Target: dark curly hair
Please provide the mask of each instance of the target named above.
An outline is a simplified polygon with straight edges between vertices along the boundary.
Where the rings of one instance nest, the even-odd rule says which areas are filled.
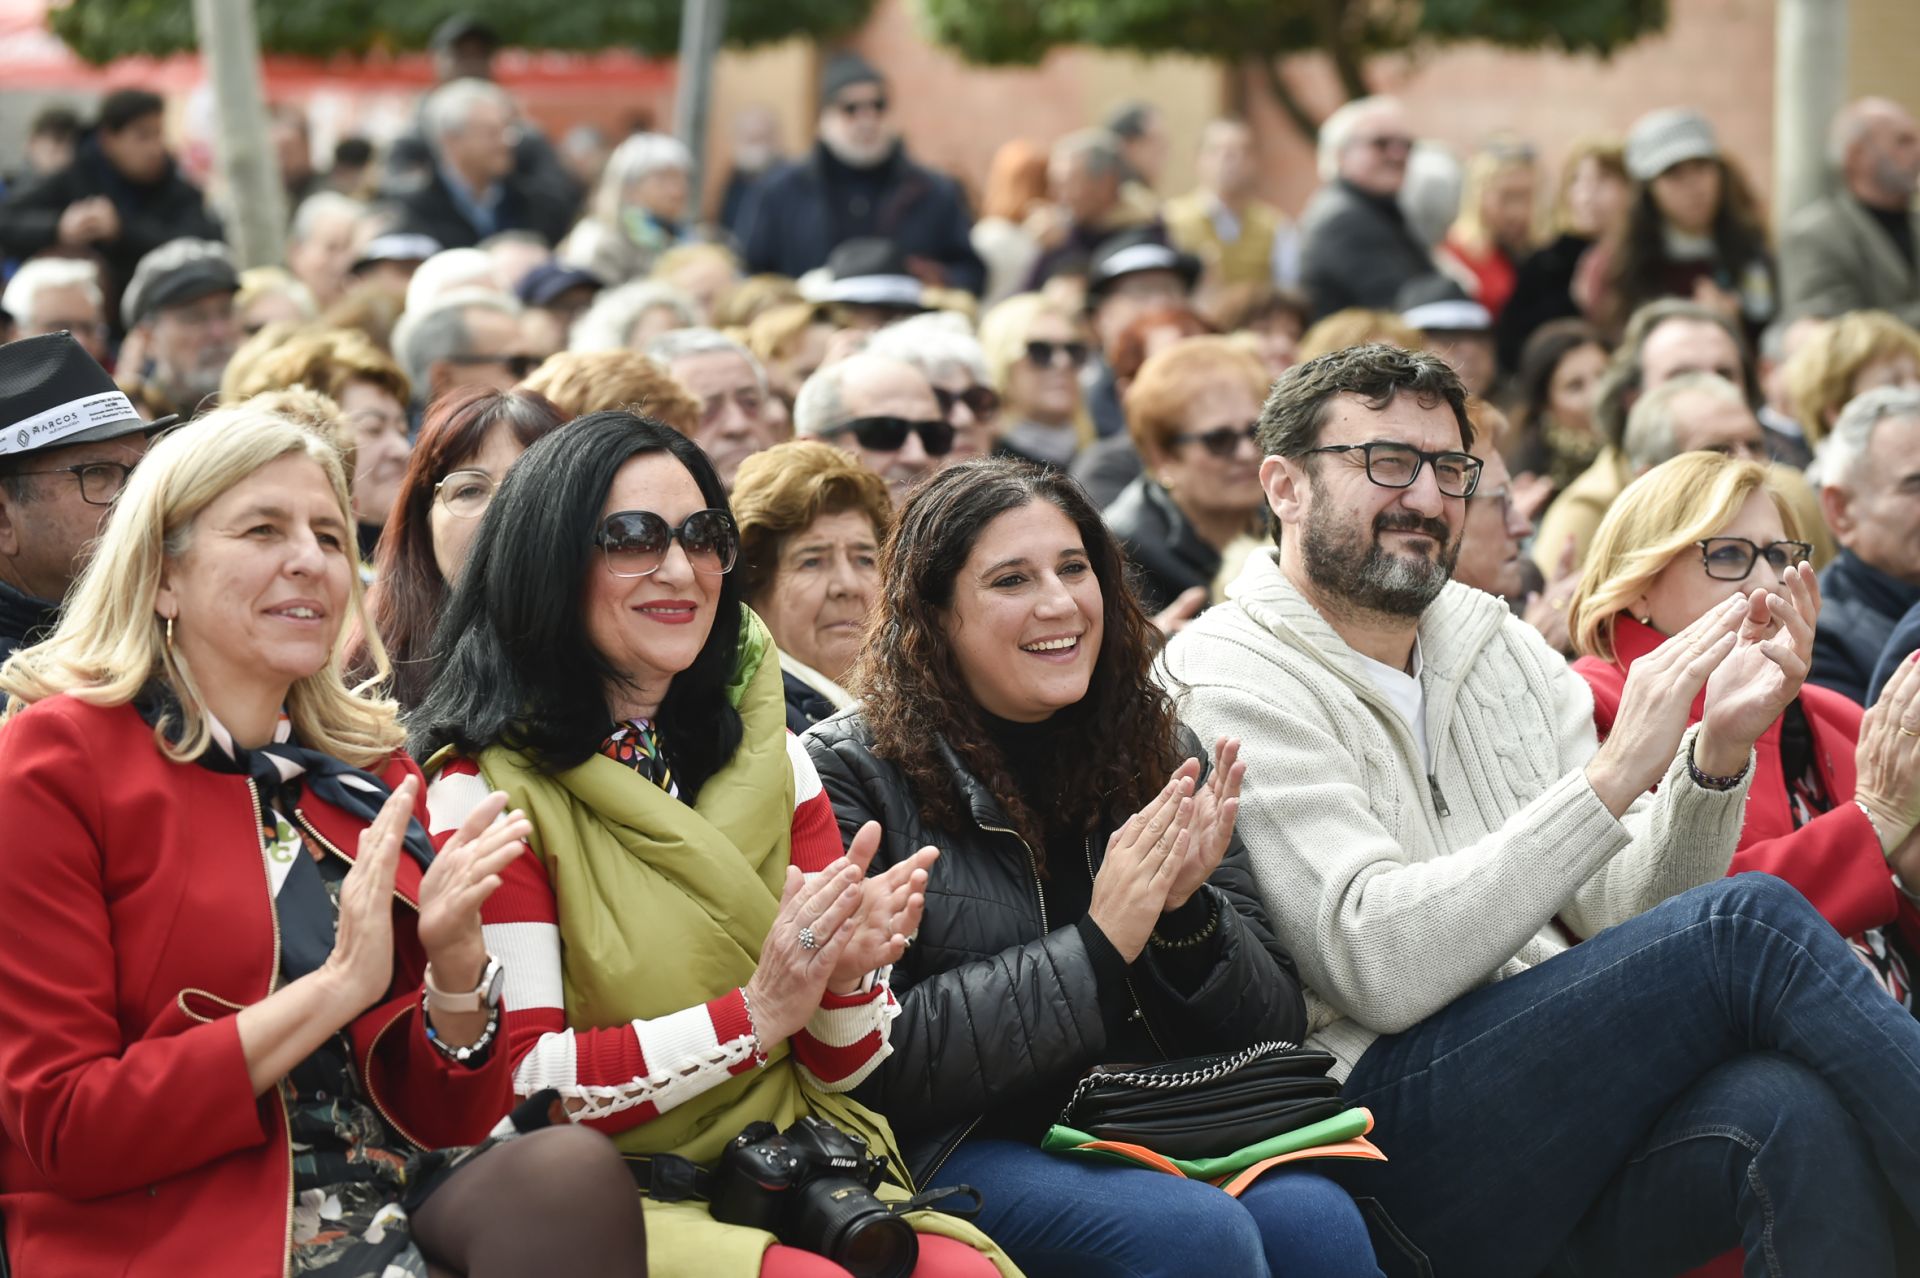
[[[1000,802],[1017,834],[1038,849],[1048,830],[1090,833],[1103,821],[1115,824],[1147,805],[1180,761],[1173,703],[1149,677],[1158,639],[1126,580],[1124,554],[1078,483],[1060,474],[1006,459],[980,459],[944,469],[916,487],[881,553],[882,594],[853,676],[878,755],[902,768],[930,822],[953,829],[970,818],[940,746],[942,741]],[[1001,752],[988,735],[983,711],[969,691],[945,629],[955,581],[983,531],[994,519],[1037,501],[1051,502],[1077,527],[1103,598],[1103,638],[1086,695],[1072,710],[1076,737],[1085,747],[1064,752],[1049,782],[1059,794],[1059,808],[1043,818],[1031,809]]]

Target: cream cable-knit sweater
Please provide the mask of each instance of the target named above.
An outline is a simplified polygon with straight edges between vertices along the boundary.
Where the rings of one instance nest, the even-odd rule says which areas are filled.
[[[1175,694],[1182,719],[1207,742],[1222,734],[1240,737],[1247,768],[1239,824],[1267,910],[1306,984],[1311,1041],[1336,1055],[1342,1079],[1377,1035],[1405,1030],[1482,984],[1516,974],[1568,948],[1560,924],[1582,939],[1727,872],[1741,827],[1747,782],[1726,793],[1703,790],[1687,774],[1691,731],[1654,795],[1642,797],[1616,822],[1581,771],[1597,748],[1589,688],[1532,629],[1490,595],[1453,583],[1429,607],[1418,625],[1432,778],[1423,774],[1411,729],[1379,695],[1355,653],[1283,575],[1271,547],[1256,552],[1228,591],[1229,602],[1207,611],[1172,641],[1161,659],[1159,678]]]

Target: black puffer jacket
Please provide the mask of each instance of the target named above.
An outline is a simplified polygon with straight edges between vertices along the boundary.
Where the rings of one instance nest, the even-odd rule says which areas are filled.
[[[1096,966],[1073,919],[1046,917],[1033,854],[1013,832],[999,805],[942,742],[942,750],[973,816],[960,831],[929,826],[900,769],[873,754],[868,726],[856,710],[818,724],[803,738],[832,802],[844,839],[869,820],[879,820],[886,834],[872,867],[882,870],[930,844],[941,849],[919,935],[892,975],[902,1012],[891,1028],[892,1053],[854,1095],[889,1118],[917,1183],[927,1185],[952,1149],[990,1112],[1047,1087],[1063,1089],[1090,1067],[1139,1048],[1112,1042],[1100,1006]],[[1153,1042],[1167,1058],[1230,1050],[1269,1038],[1298,1042],[1305,1029],[1303,1001],[1293,964],[1275,940],[1252,884],[1246,853],[1236,838],[1206,890],[1216,895],[1220,930],[1215,963],[1194,988],[1173,978],[1150,945],[1128,971],[1127,982]],[[1089,853],[1098,863],[1108,838],[1104,830],[1093,839]],[[1184,729],[1181,746],[1190,757],[1204,757]]]

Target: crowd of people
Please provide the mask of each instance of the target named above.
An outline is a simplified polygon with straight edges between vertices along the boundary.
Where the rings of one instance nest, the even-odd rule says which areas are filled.
[[[40,119],[0,209],[0,695],[0,1272],[394,1275],[1178,1275],[1905,1274],[1920,1268],[1920,968],[1920,126],[1893,101],[1850,103],[1831,129],[1832,192],[1776,229],[1701,112],[1663,107],[1553,158],[1506,134],[1457,161],[1389,97],[1351,101],[1321,126],[1318,190],[1296,218],[1263,201],[1253,133],[1231,118],[1204,128],[1192,192],[1167,191],[1167,122],[1145,102],[1049,144],[1009,140],[982,176],[921,164],[893,125],[887,74],[850,52],[824,59],[813,147],[783,158],[770,111],[743,112],[717,217],[703,220],[683,143],[659,132],[546,138],[491,75],[492,32],[455,18],[434,39],[440,78],[403,136],[313,165],[298,107],[273,110],[292,213],[284,263],[242,269],[166,144],[164,101],[138,88]],[[1042,1147],[1090,1069],[1265,1049],[1312,1048],[1387,1157],[1295,1160],[1228,1188]],[[877,1157],[877,1217],[912,1234],[904,1259],[823,1243],[777,1209],[785,1134],[822,1129]]]

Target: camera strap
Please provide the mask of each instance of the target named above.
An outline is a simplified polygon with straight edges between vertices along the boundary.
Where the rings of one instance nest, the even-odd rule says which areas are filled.
[[[634,1182],[642,1193],[658,1202],[675,1202],[698,1198],[705,1201],[710,1195],[714,1174],[682,1156],[668,1154],[639,1155],[622,1154],[623,1159]]]
[[[917,1211],[936,1211],[970,1221],[974,1219],[983,1208],[983,1195],[971,1185],[956,1185],[922,1191],[904,1202],[888,1204],[888,1211],[897,1216]]]

